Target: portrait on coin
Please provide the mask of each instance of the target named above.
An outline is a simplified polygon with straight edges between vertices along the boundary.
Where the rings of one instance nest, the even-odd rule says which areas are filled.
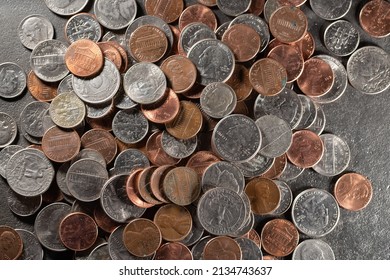
[[[42,24],[42,19],[34,17],[30,17],[32,18],[27,19],[24,24],[23,26],[25,37],[27,38],[29,42],[28,43],[32,45],[37,45],[42,39],[43,38],[48,38],[49,32],[49,27],[43,23]]]
[[[224,67],[221,67],[221,61],[224,61],[224,55],[223,50],[216,46],[208,46],[199,56],[199,63],[201,75],[202,76],[209,79],[215,79],[223,73],[220,72],[229,72],[224,70]]]
[[[120,20],[119,19],[123,20],[128,21],[128,19],[132,18],[132,1],[124,0],[112,0],[110,1],[98,1],[98,9],[102,14],[108,18],[112,18],[116,20]]]
[[[15,91],[17,89],[18,85],[18,76],[16,72],[14,70],[10,69],[1,68],[0,73],[0,92],[2,95],[6,95],[11,93]]]
[[[14,249],[15,244],[17,244],[17,240],[15,236],[10,232],[8,231],[4,231],[0,236],[0,259],[3,260],[9,260],[11,259],[9,255],[13,253],[12,252]]]

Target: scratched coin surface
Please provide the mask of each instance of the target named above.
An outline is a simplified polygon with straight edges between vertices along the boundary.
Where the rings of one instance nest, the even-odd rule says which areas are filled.
[[[327,1],[326,3],[320,0],[310,0],[310,4],[311,8],[314,12],[316,14],[320,17],[326,20],[336,20],[341,18],[347,14],[350,9],[352,4],[352,0],[341,0],[343,1],[333,0]]]
[[[333,250],[328,243],[322,240],[316,239],[308,239],[299,243],[295,249],[292,256],[292,260],[335,260],[335,256]]]
[[[18,129],[16,121],[9,115],[7,113],[1,112],[0,113],[0,148],[3,148],[7,146],[12,143],[15,139],[17,135]]]
[[[15,229],[16,231],[20,236],[23,242],[23,250],[21,255],[19,259],[24,260],[42,260],[44,255],[44,252],[40,243],[35,234],[30,231],[23,229]]]
[[[14,229],[8,226],[3,225],[1,226],[0,227],[0,260],[14,260],[18,259],[21,255],[23,251],[23,241],[19,233]]]
[[[371,36],[378,38],[382,38],[388,36],[390,33],[389,14],[390,8],[390,4],[383,0],[377,0],[371,1],[366,3],[361,9],[359,16],[359,21],[362,28]]]
[[[7,99],[10,98],[14,98],[21,95],[26,87],[27,79],[26,75],[22,68],[18,65],[14,63],[10,62],[5,62],[0,64],[0,97]]]
[[[324,35],[324,39],[325,47],[336,56],[347,56],[353,53],[357,48],[360,42],[360,36],[358,31],[353,24],[345,20],[339,20],[331,23],[325,30]]]
[[[148,159],[146,155],[141,151],[137,149],[131,148],[124,150],[117,155],[114,162],[114,167],[118,174],[122,174],[129,173],[137,168],[145,168],[150,166],[149,160]]]
[[[120,1],[114,2],[106,0],[96,0],[94,6],[94,13],[99,23],[105,27],[110,30],[119,30],[127,27],[134,19],[137,13],[137,5],[135,0],[124,1]]]
[[[196,149],[198,144],[198,140],[197,136],[187,139],[179,139],[171,135],[166,131],[164,130],[161,137],[161,144],[162,148],[166,154],[167,154],[171,157],[177,159],[183,159],[188,157],[192,154],[193,154]]]
[[[86,115],[86,109],[85,105],[81,99],[75,94],[71,92],[67,92],[59,95],[54,98],[50,104],[49,111],[50,116],[53,122],[60,127],[67,129],[76,127],[82,123]]]

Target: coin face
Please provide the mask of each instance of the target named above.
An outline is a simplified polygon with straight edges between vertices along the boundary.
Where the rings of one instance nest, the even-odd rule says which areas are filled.
[[[181,14],[183,10],[184,6],[184,4],[183,0],[173,1],[175,0],[165,0],[161,1],[153,0],[146,0],[145,3],[145,9],[147,14],[157,16],[161,18],[166,22],[171,23],[177,20]]]
[[[225,0],[217,0],[217,5],[220,10],[225,14],[231,16],[237,16],[247,11],[251,5],[251,1],[249,0],[245,0],[237,2],[232,2]]]
[[[390,34],[390,28],[389,19],[388,15],[390,10],[390,4],[383,0],[377,0],[368,2],[364,5],[360,12],[359,19],[360,24],[363,29],[371,36],[379,38],[385,37]]]
[[[18,33],[20,40],[25,47],[31,50],[40,42],[45,40],[52,39],[54,35],[54,28],[52,24],[49,20],[44,17],[40,15],[29,15],[21,21],[18,27]]]
[[[27,80],[26,75],[20,66],[14,63],[8,62],[0,64],[0,97],[8,99],[9,98],[13,98],[21,95],[26,87]]]
[[[239,237],[241,238],[236,238],[235,240],[238,244],[239,245],[242,252],[242,259],[245,260],[261,260],[263,259],[263,255],[261,251],[260,246],[250,239],[249,238]]]
[[[342,1],[332,0],[325,3],[320,0],[310,0],[310,5],[315,14],[316,14],[320,17],[326,20],[336,20],[341,18],[347,14],[350,9],[352,4],[352,0],[344,0]]]
[[[203,5],[197,4],[196,4],[188,6],[186,9],[184,9],[179,18],[179,30],[183,30],[185,26],[191,23],[196,22],[200,22],[205,24],[209,26],[212,30],[216,30],[217,26],[217,19],[213,11],[209,8]]]
[[[0,113],[0,148],[3,148],[7,146],[12,143],[15,139],[17,135],[17,125],[15,120],[9,115],[5,113],[1,112]]]
[[[94,15],[89,13],[79,13],[69,18],[65,26],[65,34],[66,38],[70,44],[82,39],[86,39],[90,40],[94,42],[98,42],[102,35],[102,29],[99,23]]]
[[[82,123],[85,117],[86,113],[86,108],[83,102],[78,98],[76,94],[69,92],[61,94],[55,97],[51,103],[49,109],[49,113],[51,118],[54,123],[60,127],[67,129],[76,127]]]
[[[242,260],[242,252],[240,247],[238,243],[233,239],[227,236],[219,236],[213,238],[207,242],[204,248],[203,258],[206,260]]]
[[[347,21],[343,20],[338,20],[338,21],[331,23],[326,29],[324,33],[324,40],[326,48],[334,54],[338,56],[346,56],[352,54],[357,48],[359,44],[360,40],[360,36],[358,30],[354,26],[354,25]]]
[[[156,252],[154,259],[157,260],[191,260],[193,259],[192,254],[188,247],[183,244],[179,242],[168,242],[159,247],[159,248]]]
[[[15,260],[19,258],[19,256],[21,256],[23,248],[23,242],[19,233],[12,228],[7,226],[0,226],[0,260]]]
[[[149,127],[149,122],[141,112],[140,110],[133,108],[135,109],[124,110],[118,111],[115,116],[112,122],[113,130],[114,135],[120,140],[125,143],[133,144],[141,141],[146,135],[148,131]]]
[[[329,244],[322,240],[316,239],[307,239],[298,244],[293,253],[292,258],[294,260],[335,260],[335,256],[333,251]]]
[[[127,27],[134,19],[137,13],[137,8],[136,1],[132,0],[123,2],[114,2],[103,0],[95,1],[94,8],[94,13],[96,17],[100,24],[107,28],[111,30],[119,30]]]
[[[279,206],[281,194],[279,189],[277,185],[272,180],[265,178],[261,178],[257,177],[252,179],[247,183],[244,191],[247,195],[249,199],[251,204],[251,208],[254,214],[261,215],[272,213]]]
[[[20,255],[20,259],[25,260],[42,260],[44,255],[44,252],[40,243],[35,234],[27,230],[21,229],[16,229],[16,231],[20,236],[23,242],[23,251],[21,257]]]
[[[229,85],[219,82],[215,82],[217,83],[212,83],[207,85],[202,91],[200,98],[200,104],[202,109],[205,113],[211,117],[216,118],[222,118],[232,113],[236,106],[237,100],[236,95],[233,89]]]
[[[30,71],[27,78],[27,86],[29,91],[34,98],[40,101],[52,101],[57,95],[57,89],[54,83],[47,83],[38,78],[34,71]]]

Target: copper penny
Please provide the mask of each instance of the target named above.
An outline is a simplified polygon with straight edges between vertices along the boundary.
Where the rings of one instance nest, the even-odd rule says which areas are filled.
[[[64,217],[60,224],[59,229],[59,236],[61,240],[65,247],[74,251],[83,251],[89,249],[95,242],[97,238],[98,234],[98,228],[94,220],[88,215],[84,213],[78,212],[74,212]]]
[[[182,240],[191,232],[192,224],[192,217],[189,211],[185,207],[173,204],[166,204],[158,209],[154,217],[154,221],[161,231],[162,237],[164,240],[171,241],[178,241]]]
[[[164,166],[159,166],[153,173],[151,176],[150,182],[151,186],[151,190],[153,194],[156,198],[162,202],[169,203],[168,199],[164,193],[163,186],[163,181],[167,173],[175,167],[171,165],[162,165]]]
[[[295,48],[294,46],[282,44],[273,48],[269,53],[268,57],[273,59],[277,61],[282,64],[285,68],[287,73],[287,82],[292,82],[299,78],[303,71],[304,67],[304,60],[302,55],[299,49]]]
[[[366,207],[370,202],[372,198],[372,185],[370,181],[365,177],[360,174],[356,173],[346,173],[339,178],[336,182],[334,189],[334,194],[336,199],[340,206],[348,210],[354,211],[358,211]]]
[[[167,154],[164,150],[163,150],[161,141],[162,137],[162,133],[161,131],[157,131],[151,135],[148,139],[146,143],[146,154],[148,158],[153,164],[158,166],[169,165],[174,165],[179,163],[180,159],[176,159]]]
[[[180,33],[180,29],[178,27],[171,25],[169,25],[170,28],[173,34],[173,41],[171,49],[171,53],[172,55],[176,55],[179,54],[179,47]]]
[[[38,78],[33,71],[30,71],[27,78],[27,86],[29,91],[34,98],[39,101],[43,101],[48,102],[53,100],[57,95],[57,84],[49,83],[43,81]]]
[[[304,63],[304,69],[301,75],[297,80],[297,83],[300,90],[308,96],[317,97],[321,96],[325,94],[332,88],[334,81],[334,76],[333,71],[330,65],[325,61],[319,58],[311,58]]]
[[[141,110],[143,114],[146,118],[152,122],[162,124],[170,122],[174,120],[174,118],[178,115],[180,107],[180,102],[178,97],[176,93],[171,89],[167,89],[165,94],[163,98],[157,102],[149,105],[141,104]]]
[[[261,177],[272,179],[275,179],[279,177],[284,171],[287,165],[287,159],[286,154],[284,154],[280,156],[276,158],[275,158],[274,162],[271,167],[270,169],[261,175]]]
[[[145,257],[153,255],[157,250],[160,246],[162,241],[162,236],[160,230],[156,224],[152,221],[148,219],[143,218],[139,218],[133,220],[127,224],[123,232],[123,242],[126,248],[129,252],[135,256],[140,257]]]
[[[23,242],[18,232],[16,231],[12,228],[7,226],[1,225],[0,228],[0,260],[14,260],[18,259],[21,255],[23,250]]]
[[[149,208],[154,206],[155,205],[144,201],[139,192],[137,181],[138,181],[139,176],[143,169],[136,169],[130,173],[126,182],[126,191],[127,195],[131,202],[132,202],[137,206],[141,208]]]
[[[306,15],[300,9],[293,6],[283,6],[274,12],[271,16],[269,21],[269,25],[270,31],[274,37],[283,43],[293,43],[302,39],[306,32],[307,31],[308,23]]]
[[[157,251],[154,258],[156,260],[191,260],[193,259],[192,254],[188,247],[183,244],[179,242],[169,242],[164,244],[157,250]]]
[[[81,143],[80,138],[78,134],[75,130],[64,130],[56,126],[54,126],[46,131],[42,139],[42,148],[47,158],[55,162],[59,162],[61,163],[72,160],[80,151]]]
[[[309,130],[300,130],[293,133],[292,143],[289,149],[286,154],[290,162],[297,166],[301,168],[309,168],[317,164],[321,159],[324,153],[324,146],[322,141],[320,137],[315,133]]]
[[[82,77],[90,77],[95,76],[102,70],[104,63],[104,59],[103,54],[101,50],[98,45],[94,41],[87,39],[80,39],[70,45],[67,50],[65,54],[65,62],[67,67],[71,73],[77,76]]]
[[[209,151],[198,151],[190,157],[186,164],[186,167],[192,168],[200,177],[202,176],[207,168],[214,163],[220,161],[220,158],[213,153]]]
[[[242,236],[242,237],[247,238],[255,242],[255,244],[259,247],[261,247],[261,239],[258,233],[255,229],[252,228],[249,232]]]
[[[129,42],[129,49],[131,54],[133,58],[140,62],[156,62],[162,58],[165,54],[168,48],[168,40],[165,34],[162,30],[155,26],[151,25],[144,25],[139,27],[131,34]]]
[[[226,30],[222,37],[222,41],[233,51],[235,58],[237,62],[245,62],[250,60],[256,56],[260,49],[261,43],[261,39],[257,32],[253,28],[246,24],[235,24]]]
[[[361,10],[359,16],[359,21],[362,28],[370,35],[374,37],[380,38],[388,36],[390,33],[390,3],[384,0],[373,0],[365,4]]]
[[[300,40],[291,44],[300,50],[304,59],[305,60],[309,59],[313,54],[315,50],[315,41],[311,33],[310,32],[306,32],[303,38]]]
[[[240,247],[236,241],[230,237],[226,236],[217,236],[208,241],[205,246],[203,252],[203,260],[241,260],[242,256],[242,252]]]
[[[248,107],[245,102],[246,101],[240,101],[238,102],[237,102],[236,106],[233,112],[233,114],[238,114],[249,115],[250,112]]]
[[[192,88],[196,81],[197,75],[197,70],[195,66],[191,60],[184,56],[178,55],[172,55],[163,61],[161,65],[161,69],[167,77],[168,85],[177,93],[182,93],[187,91]]]
[[[121,68],[118,70],[122,73],[125,73],[129,67],[130,65],[130,64],[126,50],[118,43],[115,41],[107,41],[106,43],[110,44],[111,45],[116,48],[119,52],[121,56],[122,61]]]
[[[195,136],[200,131],[202,127],[203,119],[202,114],[198,107],[192,102],[182,100],[184,101],[180,101],[180,110],[176,117],[172,122],[166,123],[166,130],[173,136],[179,139],[189,139]]]
[[[186,98],[191,99],[199,99],[201,95],[202,91],[204,88],[204,86],[197,83],[195,83],[193,87],[187,91],[182,93]]]
[[[285,67],[280,63],[273,59],[269,58],[264,58],[255,62],[250,69],[249,74],[249,78],[250,82],[255,90],[260,94],[266,96],[271,96],[276,95],[283,90],[286,85],[287,79],[287,73]]]
[[[237,102],[242,101],[248,98],[251,93],[253,88],[250,82],[249,77],[249,70],[244,66],[240,64],[235,64],[235,67],[232,75],[226,83],[227,84],[231,87],[232,87],[236,94],[237,100]]]
[[[203,5],[199,4],[195,4],[186,8],[181,14],[179,18],[179,29],[182,30],[186,26],[191,23],[196,22],[200,22],[205,24],[209,26],[212,30],[216,30],[217,26],[217,19],[213,11],[209,8]]]
[[[137,177],[137,181],[138,189],[139,193],[142,198],[142,199],[151,204],[157,205],[163,203],[155,197],[151,190],[151,176],[153,173],[157,168],[158,167],[152,166],[144,168]]]
[[[269,214],[273,212],[278,206],[280,202],[280,191],[276,183],[271,180],[267,178],[255,177],[248,182],[245,187],[245,192],[250,200],[251,208],[254,214],[261,215]]]
[[[99,42],[97,43],[103,54],[103,56],[112,62],[113,62],[117,69],[120,70],[122,69],[122,56],[119,51],[117,47],[115,47],[112,43],[108,42]]]
[[[248,13],[250,13],[259,16],[263,11],[264,10],[265,0],[252,0],[251,3],[250,8],[249,6]]]
[[[298,244],[299,240],[299,235],[298,231],[292,222],[285,219],[273,219],[265,224],[262,230],[261,235],[262,245],[264,250],[268,253],[274,256],[279,257],[283,257],[288,255],[292,253]]]
[[[81,143],[83,148],[88,148],[96,150],[102,154],[105,159],[107,164],[111,163],[115,157],[117,152],[117,147],[115,139],[111,133],[107,131],[102,129],[96,128],[97,129],[92,129],[84,133],[81,139]]]
[[[111,219],[104,211],[102,207],[101,207],[99,203],[95,208],[93,213],[94,219],[99,228],[100,228],[107,233],[111,233],[112,232],[121,224]]]
[[[145,0],[145,9],[147,14],[150,15],[156,16],[162,18],[165,22],[170,23],[176,21],[179,17],[184,8],[184,4],[183,0]]]
[[[199,197],[201,189],[200,179],[198,175],[193,168],[185,167],[176,167],[167,173],[165,177],[163,182],[163,186],[164,192],[167,198],[173,203],[184,206],[192,203]]]

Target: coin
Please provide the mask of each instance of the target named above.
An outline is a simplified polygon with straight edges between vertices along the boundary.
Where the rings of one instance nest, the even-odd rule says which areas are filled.
[[[259,246],[253,241],[251,239],[240,237],[241,238],[236,238],[235,240],[238,244],[239,245],[242,252],[242,260],[262,260],[263,256],[263,255]]]
[[[90,253],[87,258],[87,260],[111,260],[109,253],[108,243],[104,243],[95,247]]]
[[[159,101],[153,104],[147,105],[141,105],[141,110],[144,116],[149,120],[155,123],[168,123],[174,120],[178,114],[180,109],[180,103],[177,94],[171,89],[167,89],[164,97]]]
[[[302,110],[303,110],[301,119],[296,128],[295,129],[297,130],[306,129],[314,123],[317,117],[317,110],[315,104],[312,99],[307,96],[302,94],[298,94],[298,96],[301,102],[302,106]]]
[[[35,196],[29,197],[21,195],[18,194],[11,190],[8,191],[7,200],[8,208],[15,214],[21,217],[27,217],[33,215],[39,210],[42,205],[42,195]]]
[[[144,170],[139,168],[134,170],[133,170],[128,177],[126,183],[126,191],[128,199],[135,205],[140,208],[148,208],[152,207],[156,204],[154,203],[150,203],[144,200],[144,198],[140,195],[140,191],[138,182],[142,171]]]
[[[59,15],[66,16],[76,14],[83,10],[86,5],[88,4],[88,0],[76,0],[72,1],[66,0],[67,1],[49,0],[44,0],[47,7],[53,12]]]
[[[114,135],[120,140],[125,143],[131,144],[136,143],[140,141],[145,137],[148,132],[149,126],[148,120],[144,116],[139,110],[134,108],[135,109],[124,110],[118,111],[114,117],[112,125]]]
[[[93,217],[98,227],[107,233],[111,233],[121,224],[111,219],[104,211],[100,204],[95,206],[93,213]]]
[[[326,20],[335,20],[339,19],[343,17],[347,14],[350,9],[352,4],[352,0],[344,0],[342,1],[332,0],[326,3],[326,4],[320,0],[310,0],[310,5],[315,14],[316,14],[320,17]]]
[[[381,0],[377,0],[368,2],[361,8],[359,16],[359,20],[360,24],[364,31],[365,31],[371,36],[378,38],[386,37],[390,34],[390,30],[389,17],[388,15],[390,10],[390,5],[388,2]]]
[[[292,260],[335,260],[335,256],[333,251],[329,244],[322,240],[316,239],[308,239],[299,243],[295,249],[292,256]]]
[[[18,145],[8,145],[1,149],[0,154],[0,175],[4,178],[6,179],[6,167],[9,161],[9,160],[12,156],[14,154],[19,151],[23,149],[23,147]]]
[[[2,225],[1,227],[0,225],[0,260],[14,260],[18,259],[21,255],[23,250],[23,242],[19,233],[12,228],[11,227]]]
[[[57,96],[53,99],[50,105],[49,109],[49,113],[52,120],[55,124],[62,128],[68,129],[71,128],[75,128],[81,124],[84,120],[86,113],[86,108],[83,102],[78,98],[76,94],[70,92],[64,93]]]
[[[238,243],[233,239],[227,236],[217,236],[208,241],[204,248],[203,256],[204,260],[242,260],[242,252],[240,247]]]
[[[236,95],[233,89],[229,85],[219,82],[208,84],[202,91],[200,98],[200,104],[204,112],[208,115],[213,118],[222,118],[232,113],[236,106],[237,100]]]
[[[257,177],[250,180],[246,185],[244,190],[247,195],[249,199],[251,204],[251,208],[254,214],[258,215],[262,215],[269,214],[275,210],[279,206],[280,200],[280,191],[276,183],[269,179]]]
[[[214,152],[203,150],[201,150],[196,152],[187,160],[186,167],[192,168],[198,175],[201,178],[207,168],[214,163],[220,161],[220,158],[213,153]]]
[[[24,131],[34,137],[42,137],[45,131],[43,125],[44,116],[46,115],[49,108],[49,104],[45,102],[34,101],[27,104],[24,108],[20,115],[20,120],[21,124],[24,128]]]
[[[154,259],[155,260],[191,260],[193,259],[192,254],[188,247],[183,244],[179,242],[168,242],[159,247],[159,248],[156,252]]]
[[[315,106],[317,113],[316,119],[314,121],[307,129],[312,131],[319,135],[322,133],[325,127],[326,121],[326,117],[321,105],[316,103],[315,102]]]
[[[156,0],[146,0],[145,3],[145,9],[147,14],[157,16],[163,19],[165,22],[170,23],[174,22],[178,19],[182,12],[184,7],[184,3],[183,0],[175,0],[177,1],[171,0],[158,1]]]
[[[233,163],[239,168],[242,173],[246,178],[250,178],[262,175],[269,171],[270,169],[273,165],[276,159],[263,156],[259,151],[253,158],[247,161],[238,163]]]
[[[272,179],[274,179],[279,178],[281,174],[283,174],[287,164],[287,158],[286,154],[282,154],[282,155],[275,158],[272,165],[271,166],[267,171],[262,174],[261,173],[261,177]]]
[[[113,3],[113,2],[105,0],[97,0],[94,4],[94,13],[99,23],[108,29],[113,30],[119,30],[125,28],[133,21],[136,16],[137,12],[137,5],[135,0],[132,0],[124,2],[117,2]]]
[[[74,43],[79,40],[84,39],[88,39],[94,42],[98,42],[102,35],[102,29],[94,14],[86,13],[79,13],[69,18],[65,26],[65,36],[67,40],[70,44]]]
[[[324,32],[324,39],[325,47],[331,52],[337,56],[347,56],[353,53],[357,48],[359,44],[360,40],[360,36],[358,30],[354,26],[354,25],[347,21],[343,20],[338,20],[328,25]]]
[[[152,192],[151,187],[151,176],[157,168],[156,166],[151,166],[149,167],[145,167],[139,174],[136,179],[137,179],[135,183],[138,185],[138,189],[140,197],[147,202],[156,205],[164,203],[154,196]]]
[[[215,15],[211,9],[205,6],[198,4],[193,4],[195,5],[191,5],[184,9],[179,18],[179,23],[178,21],[179,29],[183,30],[185,26],[193,22],[200,22],[205,24],[209,26],[212,30],[216,30],[217,26],[217,19]]]
[[[230,86],[234,91],[236,95],[237,102],[242,101],[246,99],[250,96],[251,93],[253,88],[250,82],[249,77],[249,70],[244,66],[240,64],[236,64],[232,75],[226,82],[226,84]]]
[[[0,112],[0,148],[3,148],[7,146],[12,143],[15,139],[16,138],[18,129],[17,128],[17,124],[15,120],[9,115],[3,112]]]
[[[203,23],[198,22],[194,22],[194,23],[187,24],[180,33],[179,42],[178,48],[185,54],[187,54],[193,45],[198,42],[204,39],[216,39],[216,35],[212,29],[207,25]]]
[[[281,195],[281,197],[279,205],[272,213],[272,215],[281,215],[287,212],[291,205],[293,200],[293,195],[290,187],[286,182],[278,180],[274,180],[274,181],[277,185],[279,188]]]
[[[177,164],[180,160],[171,156],[165,152],[162,146],[162,134],[164,134],[160,131],[153,133],[148,139],[146,144],[146,148],[147,152],[146,153],[149,160],[154,164],[158,166],[169,165],[173,165]]]
[[[14,98],[22,94],[26,86],[26,75],[23,70],[20,66],[14,63],[10,62],[0,63],[0,97],[7,99]]]
[[[42,260],[44,255],[44,252],[40,243],[35,234],[27,230],[23,229],[16,229],[15,231],[19,234],[22,240],[23,244],[23,250],[21,255],[19,259],[24,260]]]
[[[30,71],[27,78],[27,86],[30,93],[36,100],[43,101],[52,101],[57,95],[57,89],[56,85],[51,83],[47,83],[39,79],[37,75],[32,71]]]
[[[354,211],[358,211],[366,207],[370,202],[372,198],[373,193],[371,182],[367,178],[360,174],[356,173],[346,173],[339,178],[336,182],[334,189],[335,198],[340,206],[348,210]]]

